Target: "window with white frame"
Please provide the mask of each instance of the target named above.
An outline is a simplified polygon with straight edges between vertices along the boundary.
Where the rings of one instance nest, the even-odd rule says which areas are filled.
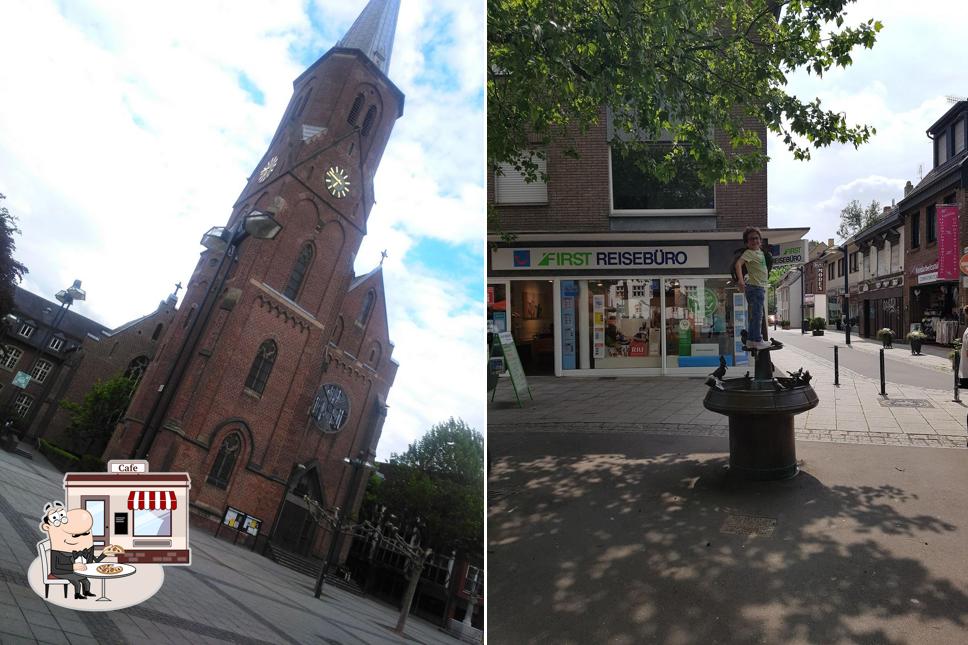
[[[32,404],[33,398],[25,393],[21,393],[16,396],[13,405],[13,410],[14,414],[22,418],[25,417]]]
[[[469,595],[479,595],[481,592],[481,588],[483,580],[481,569],[473,565],[468,565],[467,574],[465,578],[463,592]]]
[[[59,351],[64,347],[65,343],[64,339],[55,337],[51,339],[49,346],[50,350]]]
[[[52,363],[42,359],[38,359],[34,365],[30,376],[39,383],[43,383],[45,381],[53,366]]]
[[[870,254],[874,251],[872,249],[868,249],[863,255],[863,271],[862,278],[867,278],[871,276],[871,258]]]
[[[890,257],[890,253],[889,242],[885,242],[885,247],[878,250],[877,257],[877,275],[880,276],[886,275],[889,271],[888,265]]]
[[[890,265],[889,269],[891,272],[899,271],[903,269],[900,258],[900,240],[891,245],[890,254]]]
[[[36,328],[32,325],[28,323],[23,323],[18,333],[25,338],[30,338],[33,334]]]
[[[0,366],[11,370],[14,369],[23,353],[20,349],[10,346],[5,346],[3,356],[0,360]]]
[[[527,181],[525,173],[518,171],[512,164],[500,163],[495,174],[495,201],[500,204],[546,204],[548,200],[547,182],[543,179],[547,171],[547,164],[545,159],[533,154],[530,160],[536,164],[536,180],[531,182]]]

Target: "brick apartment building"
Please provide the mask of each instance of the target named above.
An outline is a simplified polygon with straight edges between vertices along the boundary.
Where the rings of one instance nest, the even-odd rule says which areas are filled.
[[[742,231],[748,224],[760,227],[769,245],[800,240],[809,229],[767,229],[767,171],[753,173],[743,184],[704,186],[694,177],[680,176],[665,186],[640,173],[631,156],[625,158],[608,143],[613,139],[608,111],[603,108],[598,125],[568,141],[579,153],[577,160],[566,154],[562,144],[549,146],[538,170],[547,172],[548,182],[527,183],[511,166],[491,170],[486,195],[504,233],[514,234],[514,242],[502,243],[500,235],[490,235],[487,294],[489,327],[512,333],[526,372],[569,376],[670,375],[707,374],[723,354],[729,364],[749,361],[738,347],[740,330],[745,328],[745,300],[729,279],[735,251],[743,248]],[[757,128],[765,147],[765,128],[751,121],[746,127]]]
[[[105,453],[105,458],[147,457],[153,471],[187,471],[191,477],[190,504],[193,523],[215,530],[231,512],[245,514],[259,539],[285,550],[324,558],[331,533],[317,529],[302,498],[306,493],[327,507],[355,511],[370,472],[363,464],[373,461],[387,411],[386,399],[397,370],[389,337],[381,268],[356,277],[352,264],[366,231],[367,218],[374,201],[373,178],[396,119],[402,115],[404,96],[387,76],[399,2],[371,0],[342,40],[294,81],[294,92],[271,143],[238,197],[226,227],[211,230],[176,317],[164,332],[157,358],[148,368],[128,410]],[[264,224],[267,212],[283,227],[246,235],[252,222]]]
[[[0,363],[0,374],[5,374],[0,386],[0,408],[6,418],[13,419],[22,435],[31,440],[44,439],[77,454],[99,454],[104,447],[90,442],[78,443],[66,432],[71,415],[58,405],[61,400],[82,402],[94,383],[121,374],[138,379],[153,358],[162,330],[170,323],[175,311],[175,296],[162,301],[154,312],[112,330],[55,302],[49,301],[17,286],[13,309],[3,327],[5,354]]]

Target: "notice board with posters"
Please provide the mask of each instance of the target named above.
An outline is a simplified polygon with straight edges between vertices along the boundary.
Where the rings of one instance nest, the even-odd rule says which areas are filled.
[[[525,394],[533,400],[532,396],[511,332],[501,332],[495,336],[505,360],[505,365],[511,380],[513,389],[519,405],[523,407],[522,400]],[[492,392],[492,401],[494,396]]]

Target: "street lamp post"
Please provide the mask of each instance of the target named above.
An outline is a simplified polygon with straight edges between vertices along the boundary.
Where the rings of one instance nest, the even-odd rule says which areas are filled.
[[[344,500],[342,508],[336,507],[334,512],[335,518],[331,520],[333,527],[333,532],[326,558],[317,579],[314,591],[315,598],[320,598],[328,570],[334,559],[338,557],[337,547],[342,530],[344,517],[352,509],[355,490],[359,483],[358,476],[364,469],[376,467],[371,463],[358,457],[353,459],[346,458],[342,460],[353,468],[353,473]]]
[[[224,252],[197,313],[190,322],[188,331],[166,378],[160,386],[160,393],[145,420],[143,433],[132,457],[140,459],[147,458],[152,445],[190,360],[215,307],[215,303],[227,280],[229,272],[228,258],[237,259],[237,250],[242,241],[251,236],[260,239],[274,239],[283,227],[268,213],[253,211],[243,218],[242,222],[231,230],[221,227],[213,227],[202,237],[201,244],[210,250]]]
[[[849,261],[848,246],[846,242],[843,247],[844,275],[844,296],[842,312],[842,317],[846,332],[846,339],[845,341],[847,346],[851,346],[849,307]]]

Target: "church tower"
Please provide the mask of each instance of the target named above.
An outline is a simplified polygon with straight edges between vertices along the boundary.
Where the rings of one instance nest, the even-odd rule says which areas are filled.
[[[148,458],[152,470],[190,472],[192,520],[215,529],[230,507],[262,522],[255,540],[271,539],[274,546],[301,553],[324,554],[330,537],[310,520],[303,497],[306,493],[328,507],[357,508],[370,471],[362,464],[373,461],[387,410],[386,398],[397,369],[388,335],[381,269],[357,278],[352,270],[374,200],[373,179],[396,119],[402,115],[404,96],[387,76],[400,0],[371,0],[343,38],[294,81],[293,95],[266,151],[243,188],[224,227],[214,227],[202,240],[204,247],[181,306],[105,454],[105,458]]]

